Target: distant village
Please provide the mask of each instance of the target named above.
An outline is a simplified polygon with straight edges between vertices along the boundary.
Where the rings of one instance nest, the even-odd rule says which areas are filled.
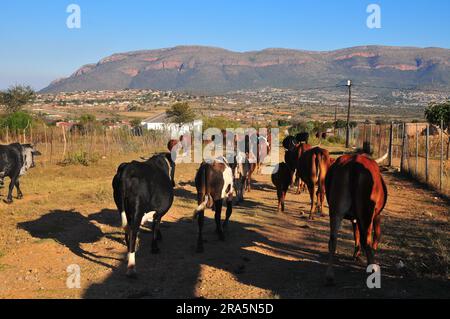
[[[206,118],[223,117],[247,125],[259,126],[264,125],[278,126],[278,123],[304,120],[331,121],[345,118],[348,104],[348,94],[346,88],[297,90],[266,88],[267,89],[237,91],[224,95],[202,95],[170,91],[142,90],[93,91],[51,94],[39,94],[33,104],[28,107],[33,113],[38,114],[47,121],[58,126],[72,127],[83,114],[91,114],[107,128],[112,129],[139,126],[153,129],[165,121],[164,116],[166,110],[176,102],[187,102],[195,111],[199,120]],[[402,91],[392,92],[388,95],[377,95],[354,89],[352,97],[352,120],[360,122],[375,121],[380,119],[419,120],[423,119],[423,110],[429,103],[443,101],[449,98],[448,94],[436,92]]]

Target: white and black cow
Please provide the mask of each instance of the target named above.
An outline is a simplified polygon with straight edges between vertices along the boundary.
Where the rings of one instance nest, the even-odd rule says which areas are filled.
[[[0,145],[0,184],[3,184],[3,179],[8,176],[11,180],[8,193],[7,198],[4,202],[10,204],[13,202],[12,197],[12,193],[15,186],[17,190],[17,198],[19,199],[23,198],[23,194],[20,188],[19,178],[24,175],[31,168],[35,167],[34,157],[42,154],[34,148],[36,147],[29,144],[23,144],[15,143],[8,145]]]
[[[223,156],[214,160],[202,163],[195,177],[195,182],[197,193],[198,206],[194,212],[194,219],[198,217],[198,224],[199,230],[198,235],[197,252],[204,252],[203,243],[202,232],[204,221],[204,210],[209,207],[215,211],[216,230],[220,240],[225,240],[223,230],[227,225],[232,214],[233,188],[233,172],[227,160]],[[222,226],[221,221],[221,213],[224,199],[226,199],[227,210],[226,211],[226,218]]]
[[[248,158],[246,154],[242,152],[238,152],[238,153],[234,158],[234,162],[230,165],[232,169],[234,180],[234,186],[236,193],[237,202],[241,204],[244,200],[244,195],[246,186],[248,182],[251,169],[251,165]]]
[[[113,180],[114,199],[122,220],[122,226],[125,231],[125,239],[128,250],[128,268],[127,275],[130,277],[136,277],[135,262],[136,242],[140,226],[153,217],[152,232],[153,230],[152,249],[152,253],[157,254],[159,250],[157,245],[157,241],[162,239],[161,233],[159,228],[162,217],[167,213],[173,204],[174,194],[174,180],[175,166],[170,153],[162,153],[153,156],[145,162],[139,162],[135,161],[121,164]]]

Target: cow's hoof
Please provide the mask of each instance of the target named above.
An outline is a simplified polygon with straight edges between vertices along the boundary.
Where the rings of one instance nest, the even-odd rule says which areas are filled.
[[[17,198],[19,200],[23,199],[23,195],[18,195]]]
[[[13,200],[11,199],[2,200],[4,201],[4,203],[8,204],[12,204],[13,202]]]

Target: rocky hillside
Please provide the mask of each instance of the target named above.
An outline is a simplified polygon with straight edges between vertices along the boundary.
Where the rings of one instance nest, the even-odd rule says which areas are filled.
[[[89,64],[82,67],[69,77],[52,82],[43,92],[52,92],[112,89],[135,89],[146,88],[188,91],[199,93],[222,93],[235,90],[267,87],[284,88],[302,88],[340,84],[350,77],[356,83],[372,86],[395,87],[412,87],[442,89],[450,88],[450,50],[437,48],[423,48],[364,46],[326,52],[318,52],[282,49],[268,49],[260,51],[239,53],[217,48],[194,46],[181,46],[167,49],[149,50],[115,54],[105,58],[95,64]]]

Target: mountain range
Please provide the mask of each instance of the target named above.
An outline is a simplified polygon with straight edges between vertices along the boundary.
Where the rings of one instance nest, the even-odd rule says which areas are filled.
[[[268,87],[297,89],[345,84],[347,79],[352,79],[354,83],[374,88],[410,88],[448,90],[450,86],[450,50],[441,48],[391,47],[385,46],[363,46],[323,52],[286,49],[270,49],[248,52],[235,52],[219,48],[198,46],[179,46],[173,48],[138,51],[114,54],[101,60],[97,63],[84,65],[67,78],[56,80],[40,92],[45,93],[67,92],[93,90],[144,89],[173,90],[191,92],[201,94],[217,94],[244,89],[256,89]]]

